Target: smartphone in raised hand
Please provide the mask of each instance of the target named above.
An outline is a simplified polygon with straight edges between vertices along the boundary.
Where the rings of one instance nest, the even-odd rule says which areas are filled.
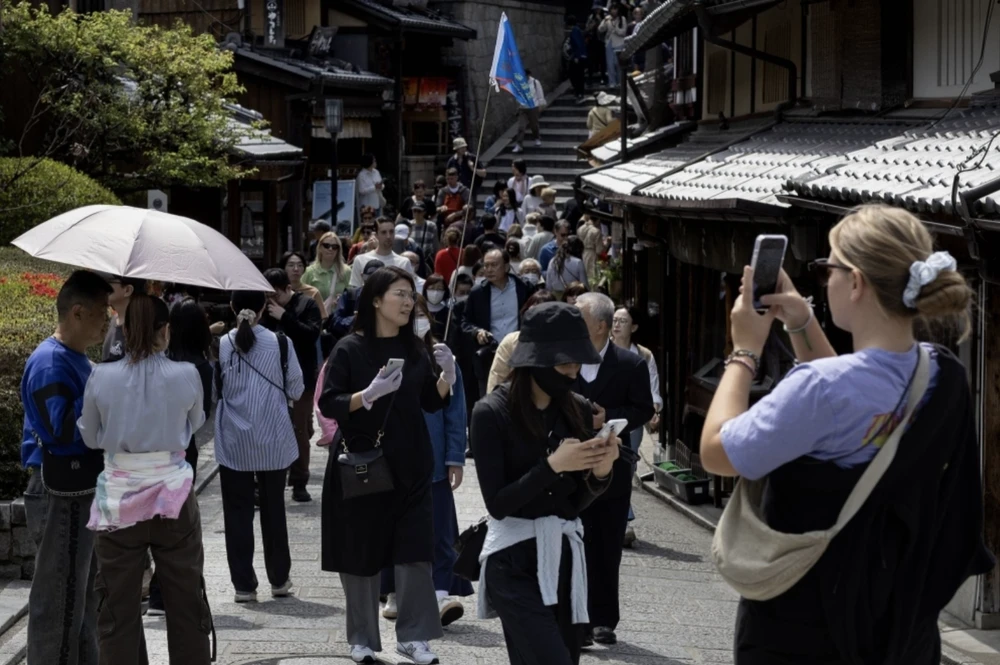
[[[619,436],[626,428],[629,422],[625,419],[614,419],[607,421],[598,433],[595,438],[602,439],[608,439],[612,434],[615,436]]]
[[[774,294],[777,289],[777,285],[787,246],[788,238],[783,235],[759,235],[756,239],[750,266],[753,270],[753,305],[756,310],[761,311],[768,309],[760,301],[761,296]]]
[[[396,358],[390,358],[386,365],[384,371],[383,369],[382,376],[384,377],[392,375],[397,369],[401,369],[405,363],[404,359]]]

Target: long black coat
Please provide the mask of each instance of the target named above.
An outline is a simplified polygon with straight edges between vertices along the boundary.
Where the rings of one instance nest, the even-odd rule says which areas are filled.
[[[610,343],[594,382],[588,383],[579,375],[574,391],[606,409],[606,420],[628,419],[628,429],[620,435],[623,445],[628,445],[629,433],[649,421],[653,416],[655,411],[651,393],[648,366],[640,356]],[[631,464],[622,457],[614,463],[614,479],[611,486],[598,500],[620,497],[631,493],[631,479],[633,474]]]
[[[402,384],[397,393],[382,437],[382,448],[394,481],[394,491],[347,500],[343,499],[336,457],[341,450],[331,451],[323,488],[322,525],[322,566],[324,570],[368,577],[393,564],[429,562],[433,560],[433,518],[431,498],[433,451],[423,412],[436,412],[447,404],[448,396],[442,399],[436,387],[437,377],[425,348],[419,342],[409,355],[398,337],[368,340],[357,334],[350,334],[339,341],[331,354],[319,406],[325,416],[336,419],[347,443],[360,433],[374,438],[386,415],[391,396],[379,398],[370,411],[363,409],[350,413],[350,401],[353,394],[365,389],[390,358],[405,358]]]

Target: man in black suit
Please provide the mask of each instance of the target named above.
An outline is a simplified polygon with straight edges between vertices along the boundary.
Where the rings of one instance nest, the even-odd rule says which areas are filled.
[[[262,326],[272,331],[284,333],[293,345],[302,373],[305,390],[300,398],[294,402],[292,413],[293,426],[299,450],[299,457],[290,467],[288,481],[293,490],[292,499],[298,502],[311,502],[311,497],[306,488],[310,477],[309,465],[311,438],[313,434],[313,397],[318,369],[318,343],[322,326],[321,314],[318,306],[313,299],[292,290],[286,271],[280,268],[272,268],[263,273],[275,292],[269,299],[265,314],[260,322]]]
[[[601,364],[581,367],[575,390],[595,404],[595,429],[614,419],[627,419],[627,429],[618,436],[626,442],[632,430],[641,427],[654,416],[654,406],[650,390],[648,366],[641,357],[610,342],[615,305],[608,296],[598,293],[587,293],[578,297],[576,303],[586,321],[592,342],[603,358]],[[582,513],[589,587],[588,602],[592,632],[586,638],[604,644],[614,644],[617,639],[614,631],[620,619],[619,596],[619,573],[631,495],[633,470],[630,456],[623,456],[615,462],[611,486]]]
[[[484,257],[484,270],[486,282],[473,288],[466,304],[461,328],[472,348],[476,349],[476,374],[480,384],[478,398],[484,395],[490,369],[497,345],[506,335],[519,329],[519,314],[530,293],[529,287],[510,271],[510,256],[504,249],[492,249]]]

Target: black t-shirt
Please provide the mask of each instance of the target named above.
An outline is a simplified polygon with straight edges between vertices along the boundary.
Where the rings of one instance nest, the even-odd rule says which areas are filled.
[[[109,324],[109,328],[103,344],[101,362],[114,362],[122,359],[125,354],[125,338],[123,326],[117,324],[116,317],[114,317]]]

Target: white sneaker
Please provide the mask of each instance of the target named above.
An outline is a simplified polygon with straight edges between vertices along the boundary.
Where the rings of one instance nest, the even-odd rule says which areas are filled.
[[[289,578],[284,584],[278,587],[272,586],[271,591],[272,597],[276,598],[281,597],[286,597],[292,594],[291,589],[293,585],[292,580]]]
[[[514,153],[519,153],[523,152],[523,149],[521,145],[517,144],[516,143],[512,149],[513,154]]]
[[[395,593],[389,593],[387,596],[386,602],[383,607],[382,616],[388,620],[394,620],[398,617],[398,612]]]
[[[438,600],[440,618],[442,626],[446,626],[456,621],[462,617],[464,613],[464,608],[461,602],[454,598],[448,597]]]
[[[541,147],[542,143],[540,139],[536,139],[534,143],[535,146],[537,147]]]
[[[235,591],[234,602],[236,603],[240,603],[257,602],[257,596],[256,592],[245,592]]]
[[[351,645],[351,658],[356,663],[377,663],[375,653],[368,647],[359,645]]]
[[[427,642],[407,642],[397,644],[397,653],[406,657],[419,665],[432,665],[440,662],[437,656],[430,650]]]

